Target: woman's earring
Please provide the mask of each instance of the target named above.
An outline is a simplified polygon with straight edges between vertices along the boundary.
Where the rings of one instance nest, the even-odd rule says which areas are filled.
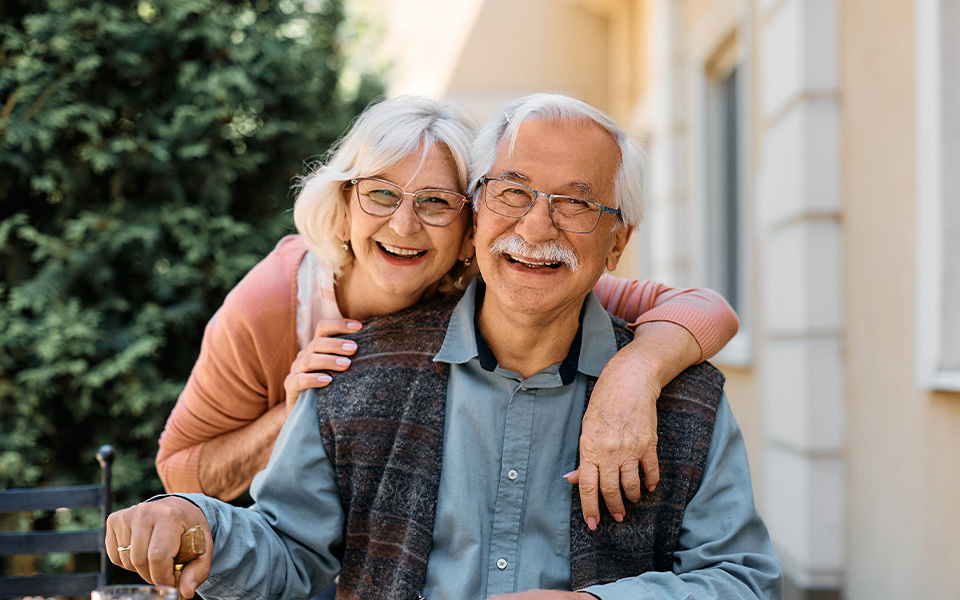
[[[471,258],[467,258],[463,260],[463,263],[465,267],[471,266],[470,265],[472,261],[472,259]]]
[[[347,242],[345,241],[343,241],[340,246],[343,251],[347,251],[349,250],[349,246]]]

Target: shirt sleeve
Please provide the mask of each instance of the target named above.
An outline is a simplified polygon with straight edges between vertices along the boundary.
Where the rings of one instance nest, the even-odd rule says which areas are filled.
[[[755,507],[746,452],[741,433],[724,396],[719,406],[713,438],[700,488],[685,510],[672,572],[650,572],[604,585],[588,587],[584,590],[604,600],[649,599],[668,599],[703,600],[719,598],[780,598],[782,583],[781,563],[771,544],[767,530]]]
[[[292,260],[296,250],[292,242],[285,240],[238,283],[206,326],[199,357],[161,435],[156,460],[157,471],[167,491],[204,493],[199,478],[199,458],[204,444],[211,439],[240,428],[258,419],[273,406],[284,400],[283,380],[298,350],[296,335],[295,275],[299,260]],[[235,497],[247,489],[251,481],[238,479],[229,494]]]
[[[645,322],[662,321],[671,322],[687,329],[695,338],[701,349],[701,362],[712,357],[732,339],[739,327],[738,317],[727,301],[717,292],[704,288],[674,288],[657,282],[618,278],[604,273],[593,290],[607,311],[627,321],[632,330]]]
[[[332,582],[341,568],[334,549],[343,543],[344,514],[340,503],[334,470],[323,449],[316,410],[316,389],[302,394],[281,431],[267,467],[255,477],[250,492],[256,503],[250,508],[238,508],[206,496],[194,494],[181,495],[203,510],[211,529],[214,559],[210,576],[198,589],[201,596],[219,598],[311,598]]]

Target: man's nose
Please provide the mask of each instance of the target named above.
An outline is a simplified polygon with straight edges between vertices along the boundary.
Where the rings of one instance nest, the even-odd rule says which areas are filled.
[[[389,225],[397,234],[403,237],[408,237],[414,235],[420,231],[423,226],[414,209],[415,198],[413,194],[405,193],[401,198],[401,203],[390,217]]]
[[[546,195],[538,193],[533,205],[525,215],[520,218],[515,228],[516,232],[527,241],[534,244],[543,241],[555,239],[559,231],[553,223],[550,212],[551,207],[549,199]]]

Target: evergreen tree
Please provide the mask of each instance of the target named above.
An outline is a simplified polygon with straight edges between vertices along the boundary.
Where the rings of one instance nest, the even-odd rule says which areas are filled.
[[[284,234],[292,232],[290,185],[306,160],[321,155],[379,89],[371,78],[351,93],[339,85],[343,56],[338,30],[344,18],[342,0],[142,0],[136,1],[0,0],[0,488],[93,482],[99,475],[94,455],[99,444],[112,443],[118,451],[114,482],[119,505],[126,505],[162,490],[153,465],[159,434],[198,356],[203,327],[229,290]]]

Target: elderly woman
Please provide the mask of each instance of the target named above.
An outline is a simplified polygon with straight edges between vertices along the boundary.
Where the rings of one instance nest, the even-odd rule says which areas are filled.
[[[293,216],[301,236],[288,236],[232,290],[206,328],[199,359],[161,437],[156,466],[168,492],[202,492],[228,501],[242,493],[265,464],[291,404],[302,390],[329,384],[332,373],[347,369],[356,345],[331,336],[360,329],[362,320],[406,308],[428,295],[453,291],[473,257],[471,212],[466,196],[473,123],[448,101],[404,96],[369,106],[322,163],[303,180]],[[686,367],[712,355],[736,333],[737,319],[723,298],[707,290],[675,290],[658,283],[629,281],[603,276],[595,290],[605,308],[635,325],[635,340],[610,362],[599,381],[584,420],[581,448],[580,488],[585,512],[599,518],[598,481],[610,512],[622,512],[620,477],[628,499],[638,500],[642,491],[637,462],[642,460],[648,490],[657,482],[655,402],[661,387]]]

